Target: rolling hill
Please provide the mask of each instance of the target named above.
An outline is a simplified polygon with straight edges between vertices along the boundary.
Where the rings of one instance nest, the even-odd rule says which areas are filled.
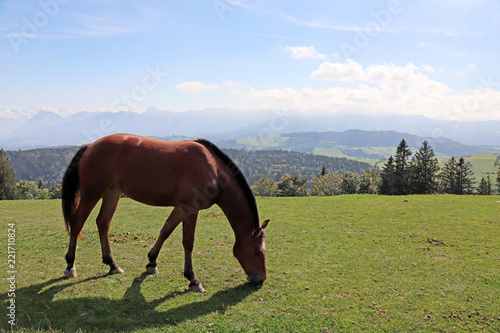
[[[271,137],[249,138],[223,143],[227,146],[232,144],[239,148],[252,149],[282,149],[312,153],[321,153],[327,155],[342,157],[351,157],[375,159],[382,159],[394,154],[395,150],[401,139],[405,139],[410,147],[414,151],[419,148],[424,140],[428,141],[437,155],[441,157],[464,156],[478,154],[491,154],[500,152],[500,147],[465,145],[459,142],[446,138],[436,138],[422,137],[417,135],[392,131],[376,131],[349,130],[342,132],[311,132],[287,133]]]

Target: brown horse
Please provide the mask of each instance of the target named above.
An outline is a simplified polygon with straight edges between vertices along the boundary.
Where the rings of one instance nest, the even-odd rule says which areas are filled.
[[[235,242],[233,252],[248,277],[248,281],[255,284],[262,284],[266,278],[265,249],[265,234],[263,229],[268,225],[268,219],[260,226],[256,201],[242,173],[230,158],[209,141],[203,140],[171,142],[127,134],[115,134],[101,139],[80,149],[73,158],[63,177],[62,192],[62,204],[66,227],[70,235],[69,247],[66,255],[67,267],[64,274],[68,277],[76,277],[76,271],[74,266],[76,245],[83,226],[92,210],[102,197],[103,202],[96,220],[101,244],[103,263],[110,266],[110,275],[124,272],[114,261],[111,254],[108,234],[110,223],[122,193],[139,202],[156,206],[173,206],[174,208],[164,225],[155,244],[148,254],[149,262],[146,267],[148,273],[158,273],[156,260],[164,242],[182,221],[185,258],[184,275],[190,282],[189,288],[194,291],[204,291],[200,282],[195,276],[192,266],[192,254],[196,222],[199,210],[208,208],[214,204],[220,206],[230,223],[235,235]]]

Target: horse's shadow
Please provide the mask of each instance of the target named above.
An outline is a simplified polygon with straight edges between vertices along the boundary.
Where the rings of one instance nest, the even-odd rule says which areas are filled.
[[[214,294],[210,298],[162,311],[155,309],[159,306],[169,300],[191,292],[189,291],[178,291],[170,293],[151,301],[147,301],[141,292],[141,285],[148,275],[144,273],[134,279],[131,285],[120,300],[98,297],[79,297],[53,300],[55,296],[64,289],[86,282],[106,278],[106,276],[101,276],[64,284],[59,284],[66,278],[58,278],[16,290],[16,324],[15,328],[21,328],[43,330],[75,331],[79,329],[86,331],[131,331],[142,328],[149,328],[161,326],[176,326],[185,321],[191,320],[212,313],[224,313],[227,308],[239,303],[252,293],[257,290],[254,286],[246,283],[230,289],[220,291]],[[7,305],[10,300],[8,293],[0,294],[0,303]],[[3,320],[1,326],[5,326],[7,320]],[[11,327],[5,327],[7,331]]]

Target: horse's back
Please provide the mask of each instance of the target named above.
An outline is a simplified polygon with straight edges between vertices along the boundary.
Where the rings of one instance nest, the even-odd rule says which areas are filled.
[[[81,166],[85,169],[81,171],[83,177],[87,177],[89,181],[81,183],[87,185],[89,191],[106,191],[111,186],[115,186],[128,196],[136,200],[150,205],[175,206],[182,202],[192,200],[193,192],[200,191],[208,184],[216,183],[216,161],[207,149],[194,141],[167,141],[128,134],[115,134],[101,139],[90,145],[82,159]]]

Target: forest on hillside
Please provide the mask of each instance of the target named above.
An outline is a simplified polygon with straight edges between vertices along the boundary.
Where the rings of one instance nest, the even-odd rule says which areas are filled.
[[[498,193],[500,188],[500,169],[492,179],[489,174],[476,183],[473,177],[473,165],[462,157],[451,157],[441,168],[432,147],[425,140],[417,151],[412,152],[406,141],[402,139],[394,155],[389,157],[381,170],[375,169],[369,164],[344,158],[337,158],[283,150],[251,150],[225,149],[226,154],[237,164],[257,196],[315,196],[349,194],[373,194],[396,195],[446,193],[453,194],[474,194],[489,195]],[[0,200],[9,199],[29,199],[60,198],[62,176],[78,147],[39,149],[23,151],[6,152],[0,148]]]
[[[298,175],[306,178],[310,180],[321,172],[323,165],[328,172],[338,173],[351,172],[358,174],[362,174],[367,169],[373,168],[370,164],[344,158],[335,158],[319,155],[281,150],[258,150],[250,151],[231,149],[224,149],[225,153],[238,165],[250,184],[252,184],[264,176],[272,178],[277,182],[285,175]]]
[[[349,171],[360,174],[366,169],[371,168],[370,164],[341,158],[336,158],[282,150],[250,151],[234,149],[223,149],[226,154],[239,166],[250,184],[263,176],[267,176],[279,181],[284,174],[294,174],[311,179],[320,172],[324,165],[329,172],[340,173]],[[6,151],[6,154],[18,180],[25,180],[38,182],[42,181],[46,188],[61,183],[63,174],[71,159],[77,151],[78,147],[40,149],[13,151]]]
[[[39,182],[40,180],[44,183],[46,188],[61,183],[63,175],[69,163],[79,147],[67,147],[63,148],[49,148],[26,150],[10,151],[6,151],[6,154],[9,159],[10,164],[14,169],[15,176],[19,180],[25,180]]]

